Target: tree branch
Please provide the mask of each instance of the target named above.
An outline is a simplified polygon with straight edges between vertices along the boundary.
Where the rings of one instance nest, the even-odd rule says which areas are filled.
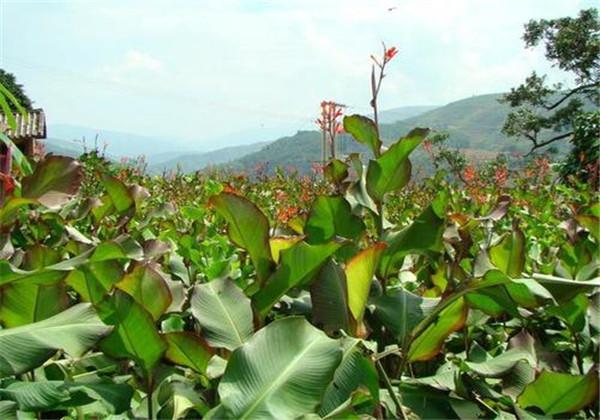
[[[575,132],[572,131],[559,135],[558,135],[540,143],[538,143],[537,139],[529,134],[524,132],[524,135],[534,143],[533,147],[530,150],[525,156],[528,156],[537,149],[544,147],[559,140],[572,136]]]
[[[554,109],[560,105],[566,100],[573,95],[582,91],[592,88],[599,87],[600,83],[596,82],[590,84],[578,86],[578,87],[573,89],[553,104],[551,105],[544,105],[544,108],[549,111],[553,110]]]

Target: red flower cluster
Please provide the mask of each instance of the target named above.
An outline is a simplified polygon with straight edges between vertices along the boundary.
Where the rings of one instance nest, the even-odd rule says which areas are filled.
[[[504,186],[508,178],[508,171],[506,167],[499,167],[495,169],[494,178],[497,185],[498,186]]]
[[[297,215],[299,211],[298,207],[292,206],[286,206],[288,207],[283,207],[279,208],[277,215],[277,219],[280,223],[285,224],[286,224]]]

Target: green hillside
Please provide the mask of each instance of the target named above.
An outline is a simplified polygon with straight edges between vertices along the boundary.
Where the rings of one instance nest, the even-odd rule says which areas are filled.
[[[510,107],[498,102],[502,94],[487,94],[460,100],[395,123],[381,125],[381,133],[384,142],[388,143],[407,133],[411,129],[418,126],[447,131],[450,135],[449,142],[451,146],[469,150],[470,154],[480,151],[486,156],[490,156],[490,152],[510,152],[515,151],[526,152],[529,146],[528,142],[506,137],[500,132]],[[260,163],[268,163],[271,168],[278,166],[284,167],[293,166],[302,171],[310,170],[311,162],[319,160],[321,151],[319,132],[315,131],[301,131],[292,136],[282,138],[254,153],[243,157],[232,164],[233,168],[250,170]],[[342,136],[338,147],[341,154],[367,151],[347,136]]]

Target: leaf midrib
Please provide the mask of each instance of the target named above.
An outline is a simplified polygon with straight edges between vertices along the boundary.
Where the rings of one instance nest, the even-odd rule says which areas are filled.
[[[282,372],[271,384],[253,404],[249,408],[239,419],[244,419],[248,418],[259,405],[271,392],[274,388],[280,385],[287,376],[290,371],[294,369],[296,365],[312,347],[312,346],[318,342],[319,338],[315,337],[300,353],[296,355],[288,365]]]

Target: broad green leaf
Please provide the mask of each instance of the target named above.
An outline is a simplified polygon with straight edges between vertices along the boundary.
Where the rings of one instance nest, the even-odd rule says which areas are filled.
[[[355,239],[361,235],[365,230],[365,226],[361,219],[352,213],[350,205],[342,196],[319,196],[313,204],[305,226],[304,231],[307,236],[307,242],[314,244],[327,242],[338,236],[344,238]]]
[[[388,247],[382,256],[379,270],[383,277],[387,277],[392,273],[398,270],[403,259],[406,255],[413,254],[423,254],[427,255],[441,251],[443,247],[443,235],[445,226],[444,211],[446,199],[444,195],[440,195],[437,200],[417,217],[409,226],[398,232],[392,232],[383,239],[388,243]]]
[[[200,373],[205,373],[212,353],[201,338],[193,333],[189,332],[174,332],[163,335],[167,344],[167,349],[165,353],[165,358],[170,361],[176,364],[189,367]]]
[[[545,310],[550,314],[556,316],[562,320],[574,331],[582,331],[585,326],[586,314],[589,302],[587,296],[582,293],[576,296],[572,299],[557,306],[549,307]]]
[[[379,391],[378,376],[372,361],[369,360],[363,353],[363,346],[361,340],[347,337],[342,341],[343,353],[342,360],[335,372],[333,380],[327,387],[318,414],[323,418],[335,410],[351,397],[352,393],[360,386],[367,388],[375,403],[379,400]]]
[[[63,312],[45,320],[20,327],[4,329],[0,330],[0,377],[21,374],[41,365],[59,349],[74,357],[79,357],[112,329],[104,324],[98,317],[92,306],[86,303],[82,303],[74,306]]]
[[[246,343],[234,351],[230,358],[224,375],[218,387],[218,392],[227,417],[238,419],[261,418],[273,418],[280,419],[297,418],[316,411],[327,386],[333,377],[335,371],[341,360],[342,350],[339,342],[331,339],[300,317],[291,317],[275,321],[260,330]]]
[[[4,401],[0,401],[0,418],[7,420],[17,420],[18,418],[17,416],[18,406],[15,402],[6,400]]]
[[[338,159],[333,159],[324,167],[324,175],[328,181],[335,184],[339,184],[347,178],[348,174],[348,165],[340,160]]]
[[[306,242],[299,242],[290,248],[281,252],[280,263],[276,271],[269,279],[263,287],[253,296],[253,304],[261,316],[265,316],[276,302],[289,290],[294,287],[309,283],[322,265],[330,256],[340,248],[340,244],[332,242],[324,244],[314,245],[307,244]]]
[[[131,208],[135,205],[135,201],[130,191],[124,183],[115,177],[103,173],[102,180],[102,184],[106,190],[114,207],[119,213],[123,213]]]
[[[32,175],[23,178],[22,183],[22,198],[33,199],[45,206],[51,208],[56,208],[66,203],[73,195],[77,193],[81,184],[83,177],[81,166],[77,161],[71,158],[62,156],[49,156],[37,165]]]
[[[415,326],[431,313],[440,301],[440,298],[425,298],[412,293],[401,288],[397,288],[388,291],[387,295],[381,295],[372,299],[372,303],[375,307],[375,315],[389,330],[394,336],[398,343],[402,344],[407,336]]]
[[[523,233],[518,227],[513,226],[512,232],[505,235],[503,239],[489,250],[489,256],[492,263],[500,270],[509,276],[515,278],[520,276],[524,268],[525,262],[525,238]]]
[[[105,323],[115,326],[113,332],[101,341],[101,349],[109,356],[120,358],[132,358],[143,367],[146,372],[150,372],[162,356],[167,347],[165,342],[158,333],[151,315],[129,295],[119,289],[115,289],[112,295],[107,296],[98,306],[99,315]]]
[[[450,304],[440,312],[435,321],[431,324],[419,335],[412,341],[408,353],[408,358],[409,362],[429,360],[439,353],[445,340],[451,333],[460,329],[464,324],[468,313],[468,309],[463,298],[459,298]]]
[[[39,382],[13,382],[5,388],[0,388],[0,397],[16,402],[21,411],[50,411],[57,408],[83,405],[98,401],[106,408],[108,414],[119,414],[129,409],[131,399],[133,395],[133,388],[126,384],[118,384],[105,379],[96,378],[92,381],[78,382],[49,381]]]
[[[96,304],[102,300],[106,294],[110,292],[115,284],[120,281],[123,275],[123,269],[121,264],[114,260],[107,260],[94,263],[88,263],[71,272],[66,279],[66,283],[79,293],[82,299]]]
[[[381,256],[386,247],[385,243],[378,243],[362,251],[350,260],[347,264],[345,270],[348,294],[348,305],[351,313],[356,321],[361,321],[364,313],[365,308],[368,298],[372,280]]]
[[[68,307],[69,301],[64,284],[37,285],[25,282],[5,286],[1,291],[0,318],[5,328],[11,328],[29,324],[44,320],[61,312]]]
[[[340,330],[349,331],[350,327],[350,317],[349,312],[347,287],[345,274],[341,267],[331,259],[323,265],[310,289],[312,308],[312,319],[313,323],[323,329],[326,333],[331,334]]]
[[[210,202],[215,208],[228,222],[228,233],[232,241],[237,245],[247,251],[254,265],[259,281],[264,282],[272,271],[273,263],[269,243],[269,224],[268,220],[265,216],[255,205],[245,198],[229,193],[221,193],[221,194],[211,197]]]
[[[233,350],[243,344],[253,333],[253,319],[250,301],[232,280],[225,278],[219,278],[206,283],[195,286],[191,300],[191,308],[193,316],[197,319],[201,327],[204,337],[212,347],[222,347],[229,350]]]
[[[355,140],[370,147],[373,153],[376,158],[380,153],[381,143],[375,123],[369,118],[355,114],[356,115],[345,116],[343,122],[344,130],[355,138]]]
[[[411,164],[408,158],[410,154],[425,138],[429,134],[429,129],[416,128],[392,145],[388,150],[375,160],[370,161],[367,169],[366,184],[368,193],[375,202],[381,203],[385,194],[399,189],[405,186],[410,179],[411,171]]]
[[[128,293],[138,303],[151,314],[154,320],[158,320],[165,312],[171,304],[173,299],[166,281],[156,265],[151,263],[138,264],[117,283],[116,287]]]
[[[495,357],[485,361],[480,362],[464,361],[465,365],[471,370],[481,376],[489,378],[498,378],[503,376],[517,365],[520,361],[524,361],[530,364],[531,367],[535,367],[536,361],[533,355],[527,351],[519,349],[511,349]]]
[[[519,405],[524,408],[532,407],[536,407],[542,410],[544,414],[551,415],[576,412],[593,402],[598,396],[598,375],[596,370],[592,369],[587,375],[574,375],[552,372],[544,370],[533,383],[528,385],[518,399]]]

